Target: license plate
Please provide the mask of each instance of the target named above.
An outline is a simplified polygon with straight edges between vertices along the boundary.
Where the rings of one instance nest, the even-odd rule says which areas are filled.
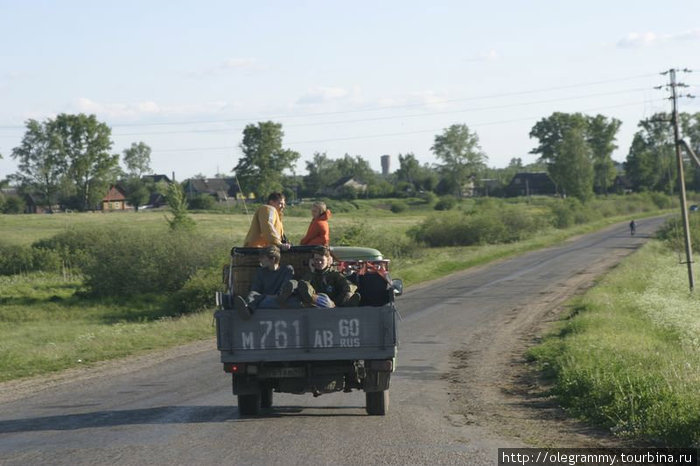
[[[261,368],[259,372],[259,377],[264,378],[289,378],[304,377],[306,376],[306,372],[304,367],[284,367],[276,368]]]

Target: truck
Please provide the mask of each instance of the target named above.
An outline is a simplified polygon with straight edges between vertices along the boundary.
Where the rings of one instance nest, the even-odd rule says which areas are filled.
[[[233,393],[237,398],[239,414],[243,416],[254,415],[273,406],[273,393],[310,394],[317,396],[328,393],[361,390],[365,391],[366,411],[369,415],[384,415],[388,412],[390,379],[396,367],[398,342],[397,321],[399,315],[393,298],[402,293],[402,280],[389,278],[389,262],[378,250],[370,248],[331,247],[335,267],[356,286],[361,299],[358,307],[257,309],[249,319],[243,319],[233,309],[232,302],[235,295],[246,296],[253,274],[258,265],[259,249],[234,247],[231,252],[231,263],[223,269],[226,291],[217,293],[217,309],[215,313],[217,344],[224,371],[231,375]],[[295,268],[295,277],[301,276],[308,267],[313,247],[298,246],[282,252],[281,265],[290,264]]]

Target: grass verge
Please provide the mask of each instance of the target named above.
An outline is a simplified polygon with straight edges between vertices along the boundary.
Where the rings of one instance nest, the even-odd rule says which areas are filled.
[[[659,241],[649,243],[601,280],[597,286],[570,303],[571,313],[542,344],[529,350],[529,354],[554,382],[553,392],[571,414],[609,428],[617,435],[664,446],[688,447],[700,445],[700,314],[698,310],[700,298],[687,292],[686,268],[680,265]]]

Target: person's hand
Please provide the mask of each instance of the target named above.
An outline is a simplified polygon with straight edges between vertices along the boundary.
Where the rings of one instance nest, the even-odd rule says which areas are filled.
[[[290,249],[291,248],[291,244],[289,243],[283,243],[279,245],[280,249],[281,250],[286,251]]]

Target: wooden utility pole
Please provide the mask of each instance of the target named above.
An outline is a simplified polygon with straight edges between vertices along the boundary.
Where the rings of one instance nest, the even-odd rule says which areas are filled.
[[[690,292],[694,291],[693,259],[688,214],[684,176],[683,161],[681,153],[681,140],[679,134],[679,122],[677,106],[677,95],[676,88],[683,85],[676,83],[676,70],[671,68],[668,72],[670,75],[670,86],[672,93],[673,110],[672,121],[674,130],[675,150],[677,159],[681,206],[682,215],[685,239],[686,262],[688,271],[689,286]]]

